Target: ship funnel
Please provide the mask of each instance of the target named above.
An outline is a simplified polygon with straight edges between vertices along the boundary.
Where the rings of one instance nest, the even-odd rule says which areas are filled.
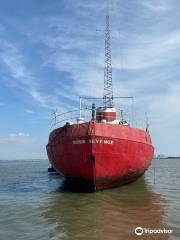
[[[108,108],[101,107],[97,108],[96,113],[96,120],[99,122],[114,122],[112,121],[116,120],[116,109],[111,107],[112,108]]]

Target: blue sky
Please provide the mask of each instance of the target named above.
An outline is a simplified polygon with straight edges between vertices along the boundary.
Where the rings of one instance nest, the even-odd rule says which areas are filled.
[[[46,158],[45,146],[48,140],[50,114],[56,108],[61,112],[78,107],[78,95],[102,96],[103,90],[104,42],[104,26],[106,7],[106,1],[64,0],[33,0],[29,1],[23,0],[1,0],[0,5],[0,118],[0,159],[39,158]],[[134,96],[137,116],[144,112],[148,113],[150,124],[150,130],[157,154],[180,155],[179,145],[180,129],[180,102],[179,98],[180,88],[180,4],[179,0],[113,0],[110,5],[112,33],[112,55],[113,73],[114,95],[119,96]]]

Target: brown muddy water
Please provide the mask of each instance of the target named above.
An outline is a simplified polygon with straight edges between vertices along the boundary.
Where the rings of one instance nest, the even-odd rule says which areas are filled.
[[[94,193],[79,193],[61,189],[63,182],[63,178],[58,175],[48,175],[47,170],[48,162],[45,160],[38,160],[0,161],[0,240],[79,240],[83,239],[88,240],[110,240],[153,239],[165,239],[180,240],[180,159],[161,159],[155,160],[149,169],[143,177],[134,183],[117,188],[105,190]],[[142,235],[136,235],[134,229],[138,227],[144,228]],[[169,231],[171,232],[165,233],[161,231]]]

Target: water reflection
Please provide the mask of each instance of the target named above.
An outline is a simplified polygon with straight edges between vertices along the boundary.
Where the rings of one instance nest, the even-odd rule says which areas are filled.
[[[163,217],[165,213],[165,205],[159,194],[151,191],[150,187],[145,182],[143,177],[135,183],[118,188],[92,193],[79,193],[64,191],[50,193],[45,201],[43,208],[41,210],[45,219],[47,219],[50,224],[49,238],[56,239],[80,240],[81,239],[91,240],[100,239],[111,239],[116,240],[123,239],[169,239],[169,235],[146,235],[139,237],[134,234],[134,229],[138,226],[154,229],[159,228],[169,228],[163,222]]]

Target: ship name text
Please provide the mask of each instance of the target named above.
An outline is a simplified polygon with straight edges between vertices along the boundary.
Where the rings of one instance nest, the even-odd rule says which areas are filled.
[[[103,139],[91,139],[87,140],[83,139],[80,140],[80,139],[76,140],[73,140],[73,144],[83,144],[87,143],[94,144],[106,144],[110,145],[114,144],[114,141],[113,140]]]

